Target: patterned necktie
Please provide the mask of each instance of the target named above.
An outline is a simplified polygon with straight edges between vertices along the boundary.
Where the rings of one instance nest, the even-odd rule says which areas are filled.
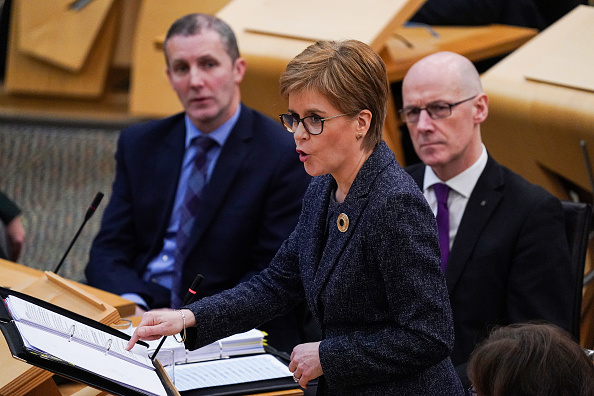
[[[445,272],[446,267],[449,254],[449,212],[447,204],[447,201],[450,188],[446,184],[438,183],[433,186],[437,201],[438,206],[436,218],[438,229],[439,242],[441,254],[441,269]]]
[[[171,308],[181,308],[183,291],[181,290],[183,267],[188,251],[188,242],[191,236],[194,226],[195,220],[202,198],[202,193],[207,181],[207,153],[213,146],[217,144],[213,139],[205,136],[200,136],[191,141],[196,148],[196,152],[191,173],[187,181],[187,188],[183,202],[180,208],[180,216],[178,230],[176,236],[176,251],[172,278],[171,301]]]

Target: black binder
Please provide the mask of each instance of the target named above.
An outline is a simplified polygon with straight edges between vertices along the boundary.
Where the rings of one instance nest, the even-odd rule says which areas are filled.
[[[185,391],[180,391],[180,395],[185,396],[237,396],[249,394],[254,394],[285,390],[298,389],[301,387],[294,381],[292,377],[284,377],[282,378],[269,379],[242,383],[198,388]],[[282,358],[276,357],[282,362],[287,364]],[[234,360],[235,357],[229,358]]]
[[[22,299],[26,301],[102,331],[125,340],[130,340],[129,336],[106,325],[52,304],[19,292],[0,287],[0,296],[2,300],[0,307],[0,328],[14,357],[30,364],[60,375],[67,378],[116,395],[126,396],[131,395],[145,395],[146,393],[116,382],[80,367],[74,366],[64,361],[32,352],[26,348],[20,333],[3,299],[11,295]],[[155,359],[154,363],[157,374],[168,396],[180,396],[175,388],[159,362]],[[148,344],[139,342],[146,346]]]
[[[239,396],[249,394],[254,394],[285,390],[298,389],[300,388],[299,384],[294,381],[292,377],[284,377],[282,378],[268,379],[243,383],[223,385],[219,386],[201,387],[184,391],[180,391],[180,395],[185,396]],[[290,359],[290,355],[284,352],[276,350],[273,346],[265,345],[264,348],[267,354],[270,354],[284,364],[288,366]],[[242,356],[228,358],[231,359],[237,358]]]
[[[300,386],[291,378],[279,378],[277,379],[273,379],[237,384],[211,387],[196,389],[180,392],[181,396],[237,396],[249,394],[253,394],[270,392],[284,390],[296,389]]]

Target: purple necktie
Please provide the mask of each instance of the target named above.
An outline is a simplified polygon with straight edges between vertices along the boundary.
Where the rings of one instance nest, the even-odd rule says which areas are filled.
[[[433,186],[437,201],[438,206],[436,218],[438,229],[439,242],[441,254],[441,269],[445,272],[446,267],[449,254],[449,212],[447,204],[447,201],[450,188],[446,184],[438,183]]]
[[[181,290],[182,282],[183,265],[188,253],[188,242],[191,236],[195,221],[202,197],[202,192],[207,182],[207,152],[217,143],[212,139],[205,136],[200,136],[192,140],[192,144],[196,146],[196,152],[191,173],[187,181],[187,188],[184,199],[180,209],[180,213],[179,226],[176,235],[176,251],[174,263],[174,269],[172,277],[171,302],[171,307],[175,309],[180,308],[182,304],[183,291]]]

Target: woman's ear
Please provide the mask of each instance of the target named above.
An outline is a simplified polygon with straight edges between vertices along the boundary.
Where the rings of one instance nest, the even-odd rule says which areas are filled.
[[[356,121],[356,130],[358,138],[364,137],[371,126],[372,114],[369,110],[365,109],[366,110],[361,110],[357,116]]]

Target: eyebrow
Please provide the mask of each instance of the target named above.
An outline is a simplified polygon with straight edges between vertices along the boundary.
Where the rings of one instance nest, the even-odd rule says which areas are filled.
[[[444,99],[439,99],[427,103],[426,102],[425,107],[429,105],[433,104],[444,103],[448,104],[452,103]],[[422,106],[414,105],[407,105],[402,108],[419,108]]]
[[[306,113],[326,113],[326,112],[320,109],[313,108],[311,109],[306,109],[305,112]],[[295,113],[295,114],[299,113],[289,108],[287,111],[290,113]]]

